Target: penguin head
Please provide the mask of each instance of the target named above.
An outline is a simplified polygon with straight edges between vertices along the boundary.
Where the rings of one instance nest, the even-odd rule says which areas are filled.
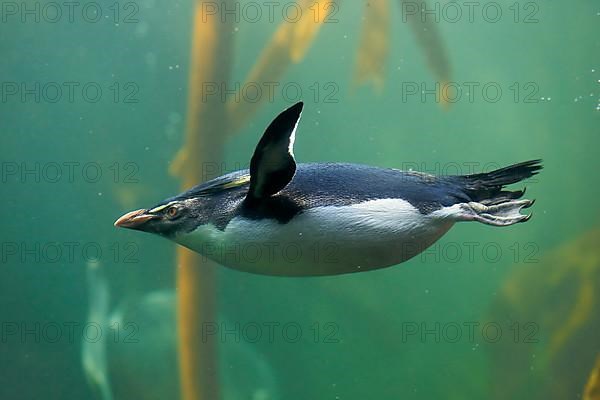
[[[204,211],[204,202],[199,198],[185,198],[181,199],[170,199],[160,203],[152,208],[135,210],[125,214],[115,221],[114,226],[157,234],[174,240],[178,235],[186,233],[195,229],[199,224],[203,224],[209,218]]]

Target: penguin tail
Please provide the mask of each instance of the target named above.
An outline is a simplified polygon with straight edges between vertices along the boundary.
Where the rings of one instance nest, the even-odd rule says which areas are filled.
[[[509,200],[522,198],[526,189],[514,191],[503,190],[505,186],[516,183],[536,175],[542,168],[541,159],[522,162],[486,173],[466,175],[458,177],[461,181],[461,185],[464,191],[473,201],[488,205],[498,204]]]

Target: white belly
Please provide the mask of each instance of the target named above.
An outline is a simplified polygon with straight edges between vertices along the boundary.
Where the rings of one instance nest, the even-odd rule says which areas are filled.
[[[398,199],[384,199],[365,202],[350,206],[332,206],[315,208],[301,213],[284,225],[274,220],[249,220],[235,217],[222,232],[212,225],[202,225],[192,233],[177,237],[177,242],[225,266],[244,271],[261,274],[291,276],[332,275],[376,269],[398,264],[420,253],[442,236],[454,224],[452,219],[436,217],[436,212],[432,215],[423,215],[408,202]]]

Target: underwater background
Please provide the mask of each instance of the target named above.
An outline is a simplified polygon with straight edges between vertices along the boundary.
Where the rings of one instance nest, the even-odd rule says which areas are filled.
[[[337,1],[316,34],[297,39],[298,53],[291,62],[276,51],[261,57],[286,17],[291,1],[274,2],[272,17],[266,2],[198,2],[204,13],[194,15],[193,1],[136,0],[131,2],[81,2],[71,10],[63,2],[3,2],[0,17],[0,139],[2,206],[0,285],[0,399],[179,398],[176,308],[178,262],[175,245],[158,237],[114,228],[113,221],[127,211],[152,204],[181,191],[181,180],[173,174],[173,161],[185,142],[191,89],[190,74],[193,25],[230,6],[226,35],[230,48],[218,61],[229,70],[228,82],[202,82],[200,102],[230,111],[238,104],[257,104],[237,129],[221,141],[219,161],[206,164],[206,177],[246,167],[263,129],[278,112],[299,100],[306,102],[294,149],[297,162],[350,162],[444,174],[464,174],[486,171],[523,160],[543,158],[544,170],[526,183],[529,198],[537,199],[530,222],[504,228],[460,223],[427,251],[402,265],[373,272],[321,278],[278,278],[252,275],[218,267],[209,274],[214,315],[202,325],[205,345],[217,346],[216,370],[206,372],[223,399],[598,399],[592,372],[600,354],[600,187],[598,183],[600,136],[600,5],[593,1],[476,2],[471,14],[466,2],[428,2],[433,25],[443,45],[443,54],[421,27],[411,29],[409,17],[425,3],[392,1]],[[246,82],[250,70],[284,69],[261,81]],[[200,36],[195,50],[200,64],[209,63],[209,47]],[[235,126],[239,114],[224,111],[210,116]],[[435,90],[437,81],[447,84],[447,97]],[[300,1],[303,12],[314,12],[313,2]]]

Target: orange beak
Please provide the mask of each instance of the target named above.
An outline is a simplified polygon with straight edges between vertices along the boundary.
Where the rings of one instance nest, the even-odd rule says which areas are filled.
[[[138,210],[129,212],[122,216],[114,222],[114,227],[129,228],[135,228],[139,226],[147,221],[158,217],[156,215],[146,214],[147,210],[143,209]]]

